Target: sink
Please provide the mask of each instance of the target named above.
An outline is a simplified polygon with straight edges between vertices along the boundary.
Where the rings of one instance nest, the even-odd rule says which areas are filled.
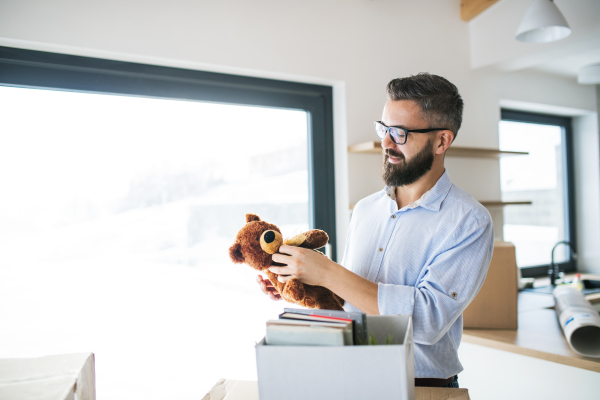
[[[597,293],[600,292],[600,280],[584,279],[583,278],[582,282],[584,286],[583,293],[585,295],[593,293]]]
[[[584,287],[582,291],[583,295],[587,295],[595,293],[600,293],[600,280],[586,279],[582,279],[581,282],[583,283]],[[550,285],[546,286],[531,288],[521,289],[524,291],[537,293],[542,294],[552,294],[554,287]]]

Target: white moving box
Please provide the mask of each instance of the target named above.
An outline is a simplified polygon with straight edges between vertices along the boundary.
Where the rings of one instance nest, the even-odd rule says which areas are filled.
[[[410,315],[387,315],[385,316],[367,316],[367,327],[369,338],[373,335],[379,345],[341,346],[267,346],[264,339],[256,345],[256,349],[259,395],[261,400],[363,400],[367,399],[388,400],[415,400],[414,373],[414,352],[412,319]],[[385,344],[388,339],[391,334],[393,344]]]

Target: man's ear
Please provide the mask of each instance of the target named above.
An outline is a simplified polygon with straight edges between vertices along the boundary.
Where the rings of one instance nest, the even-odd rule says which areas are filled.
[[[440,132],[440,144],[437,150],[436,149],[436,154],[444,154],[447,150],[453,141],[454,139],[454,133],[448,130],[444,130]]]
[[[235,242],[229,249],[229,253],[231,260],[235,263],[243,263],[245,260],[241,250],[241,245],[239,242]]]
[[[260,221],[260,217],[254,214],[246,214],[246,223],[254,221]]]

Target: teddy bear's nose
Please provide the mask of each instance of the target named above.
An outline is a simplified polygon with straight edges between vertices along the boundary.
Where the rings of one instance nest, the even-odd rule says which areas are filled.
[[[264,238],[265,242],[268,243],[272,243],[275,239],[275,234],[273,231],[269,231],[265,233]]]
[[[282,245],[283,241],[282,237],[280,233],[274,230],[267,230],[262,233],[260,240],[260,245],[263,251],[264,251],[268,254],[272,254],[276,253],[281,245]]]

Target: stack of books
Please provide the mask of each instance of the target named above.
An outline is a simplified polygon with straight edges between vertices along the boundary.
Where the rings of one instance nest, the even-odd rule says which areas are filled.
[[[359,312],[352,312],[325,310],[296,309],[286,308],[283,313],[279,315],[279,319],[267,321],[267,325],[265,341],[267,345],[308,346],[339,346],[361,344],[367,344],[366,314]]]

